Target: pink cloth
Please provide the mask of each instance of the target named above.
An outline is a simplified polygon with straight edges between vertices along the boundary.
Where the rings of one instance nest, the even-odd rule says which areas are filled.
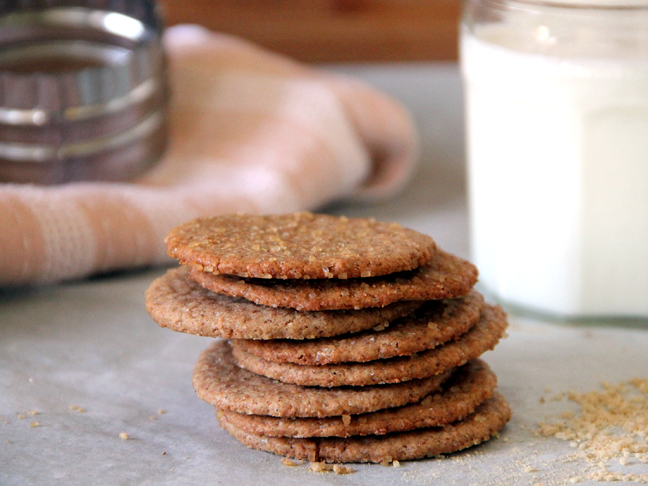
[[[258,48],[246,42],[194,26],[179,26],[168,29],[163,40],[168,53],[172,96],[170,115],[170,146],[161,163],[139,180],[132,183],[78,183],[48,187],[0,184],[0,285],[46,283],[81,277],[114,270],[162,263],[168,260],[163,240],[170,228],[194,217],[241,211],[263,213],[277,213],[316,208],[335,199],[356,198],[369,201],[389,197],[404,186],[412,172],[418,151],[415,129],[406,111],[397,103],[363,83],[318,71]]]

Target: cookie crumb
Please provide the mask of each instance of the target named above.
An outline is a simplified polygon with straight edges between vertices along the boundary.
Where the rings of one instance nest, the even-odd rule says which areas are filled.
[[[162,455],[166,455],[168,453],[164,452],[163,451]]]
[[[349,415],[342,415],[342,420],[345,426],[349,426],[351,422],[351,416]]]
[[[385,456],[380,463],[380,465],[387,467],[391,465],[389,464],[392,463],[392,459],[393,460],[391,456]]]
[[[322,462],[311,462],[310,465],[310,470],[316,472],[333,472],[339,475],[351,474],[355,472],[353,468],[336,464],[332,465]]]
[[[30,425],[32,428],[37,427],[41,426],[40,425],[38,421],[32,421],[30,424]]]
[[[33,416],[38,415],[39,412],[35,410],[31,410],[33,411],[29,411],[28,414]]]
[[[607,469],[608,462],[616,459],[621,467],[628,465],[631,456],[642,462],[648,462],[648,450],[645,439],[648,428],[648,380],[636,378],[616,385],[604,382],[600,384],[602,389],[584,393],[568,392],[566,398],[580,407],[579,412],[563,411],[557,420],[540,423],[538,434],[544,436],[552,436],[569,442],[571,447],[577,449],[576,456],[587,460],[591,465],[592,470],[582,477],[576,477],[569,479],[572,484],[586,480],[605,481],[631,480],[648,482],[648,474],[626,474],[619,472],[612,472]]]
[[[295,462],[286,457],[284,457],[281,462],[282,462],[283,465],[290,467],[296,467],[298,464]]]
[[[120,432],[119,434],[119,438],[123,440],[127,440],[129,439],[129,435],[125,432]]]
[[[72,410],[78,410],[80,407],[77,405],[71,405],[70,408]]]
[[[355,472],[355,471],[352,467],[337,465],[337,464],[333,466],[333,471],[335,474],[342,475],[351,474]]]
[[[320,462],[313,462],[311,463],[310,464],[310,470],[314,472],[325,472],[330,466],[329,467],[326,463]]]
[[[24,419],[25,417],[25,415],[21,413],[19,413],[17,417],[19,418],[17,419]]]
[[[392,466],[397,468],[400,467],[401,467],[400,462],[398,460],[394,460],[392,463]]]
[[[166,413],[166,411],[162,409],[159,409],[158,412],[158,414],[162,415]]]

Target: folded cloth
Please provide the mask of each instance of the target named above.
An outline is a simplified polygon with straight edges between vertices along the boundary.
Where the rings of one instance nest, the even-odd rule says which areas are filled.
[[[194,217],[235,212],[275,213],[314,209],[334,200],[353,198],[369,201],[389,197],[404,186],[412,172],[419,147],[409,114],[396,102],[363,83],[307,67],[236,38],[207,31],[201,27],[184,25],[168,28],[163,41],[169,58],[171,97],[169,147],[161,162],[143,177],[131,183],[74,183],[47,187],[0,183],[0,286],[56,282],[120,269],[165,263],[168,259],[163,240],[170,228]]]

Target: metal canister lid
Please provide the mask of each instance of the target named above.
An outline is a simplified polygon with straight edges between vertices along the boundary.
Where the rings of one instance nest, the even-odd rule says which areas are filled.
[[[93,0],[89,1],[41,1],[0,2],[0,182],[58,183],[79,180],[126,180],[137,176],[159,159],[166,145],[166,110],[168,89],[166,80],[164,56],[160,41],[161,23],[152,1]]]

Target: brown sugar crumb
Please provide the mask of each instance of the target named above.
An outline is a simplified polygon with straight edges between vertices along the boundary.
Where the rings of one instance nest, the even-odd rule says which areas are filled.
[[[295,467],[299,465],[295,462],[286,457],[285,456],[282,460],[282,464],[289,467]]]
[[[340,475],[351,474],[355,472],[355,471],[352,467],[337,465],[333,465],[333,472],[336,474]]]
[[[391,465],[390,463],[392,463],[392,457],[390,456],[385,456],[380,463],[380,465],[387,467]]]
[[[559,439],[569,441],[571,446],[578,449],[577,456],[586,459],[592,466],[583,478],[574,478],[577,483],[581,480],[648,482],[648,474],[623,473],[610,471],[607,466],[613,462],[623,467],[639,463],[648,463],[648,379],[635,379],[615,385],[602,382],[602,389],[583,393],[570,392],[565,397],[580,406],[580,410],[576,413],[567,410],[560,415],[560,420],[549,423],[541,423],[538,431],[539,435],[555,437]]]
[[[310,464],[310,470],[314,472],[327,472],[332,471],[332,466],[323,462],[314,462]]]
[[[333,472],[339,475],[351,474],[356,471],[351,467],[335,464],[333,465],[322,462],[314,462],[310,464],[310,470],[316,472]]]

